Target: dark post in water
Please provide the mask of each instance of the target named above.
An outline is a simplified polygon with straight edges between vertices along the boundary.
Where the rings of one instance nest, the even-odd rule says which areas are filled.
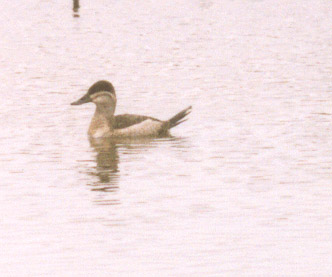
[[[78,12],[80,7],[79,2],[79,0],[73,0],[73,12],[74,12],[73,16],[75,17],[79,17],[79,16]]]

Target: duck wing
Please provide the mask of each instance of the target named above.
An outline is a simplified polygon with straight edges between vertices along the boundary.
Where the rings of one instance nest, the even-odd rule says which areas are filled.
[[[149,119],[155,121],[161,122],[161,121],[155,118],[147,116],[131,114],[121,114],[123,115],[118,115],[114,116],[114,123],[113,128],[116,129],[120,129],[129,127],[142,122]]]

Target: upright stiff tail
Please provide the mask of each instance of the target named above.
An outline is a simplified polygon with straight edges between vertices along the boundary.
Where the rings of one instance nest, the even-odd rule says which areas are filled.
[[[168,120],[169,124],[169,129],[170,129],[178,125],[187,120],[188,119],[183,119],[191,112],[192,106],[189,106],[189,107],[180,112]]]

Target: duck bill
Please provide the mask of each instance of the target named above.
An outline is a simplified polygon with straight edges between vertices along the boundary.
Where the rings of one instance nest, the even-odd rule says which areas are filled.
[[[80,105],[91,102],[91,100],[90,96],[86,94],[86,95],[83,96],[83,97],[76,101],[71,103],[71,105]]]

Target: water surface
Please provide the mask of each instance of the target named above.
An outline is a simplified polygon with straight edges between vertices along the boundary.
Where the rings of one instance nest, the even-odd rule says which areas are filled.
[[[82,1],[74,11],[72,1],[35,1],[3,1],[0,13],[0,59],[1,123],[0,248],[1,276],[325,276],[331,275],[332,243],[332,120],[331,116],[332,30],[332,2],[325,0],[291,1],[181,1],[173,0],[162,3],[158,1]],[[189,105],[194,105],[189,120],[172,130],[173,137],[151,140],[93,142],[88,140],[86,133],[94,108],[92,104],[76,107],[68,105],[86,92],[91,84],[100,79],[110,80],[116,88],[118,99],[117,113],[136,113],[167,119]]]

